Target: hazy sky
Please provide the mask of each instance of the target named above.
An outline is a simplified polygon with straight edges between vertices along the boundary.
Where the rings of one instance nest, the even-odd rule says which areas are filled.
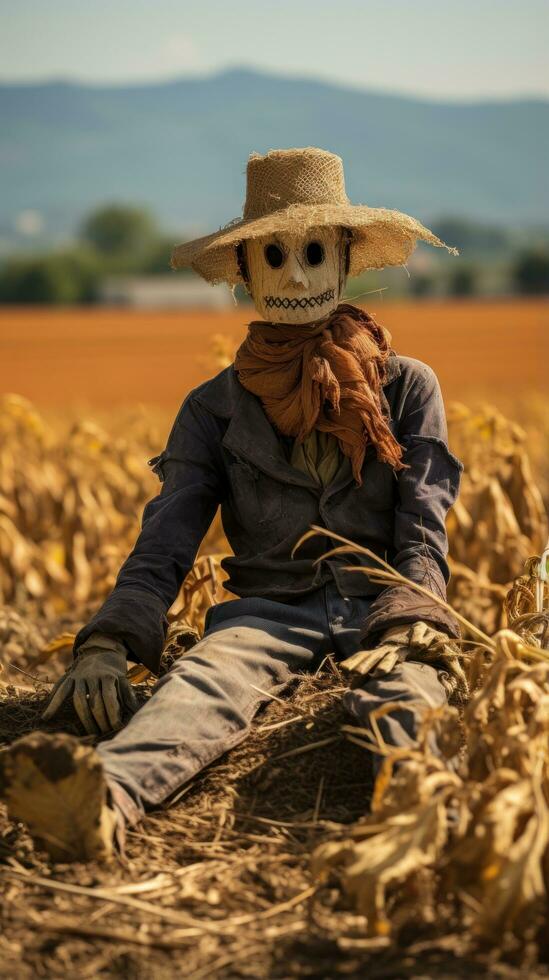
[[[249,66],[279,73],[320,77],[360,87],[414,94],[441,99],[469,99],[535,95],[549,96],[547,57],[549,33],[549,0],[47,0],[45,0],[0,0],[0,80],[15,81],[67,78],[98,82],[128,82],[161,80],[189,74],[208,74],[230,66]]]

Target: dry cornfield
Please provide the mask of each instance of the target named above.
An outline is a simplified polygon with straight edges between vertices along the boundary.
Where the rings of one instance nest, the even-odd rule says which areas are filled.
[[[536,403],[531,426],[524,404],[520,412],[529,434],[490,407],[448,406],[451,448],[466,463],[460,498],[449,519],[452,578],[448,601],[465,622],[462,661],[472,694],[467,704],[426,715],[423,735],[404,767],[393,770],[399,755],[350,725],[339,704],[345,679],[331,658],[320,676],[300,680],[290,699],[273,702],[257,719],[250,739],[196,779],[169,809],[149,816],[143,826],[130,834],[126,863],[104,868],[94,865],[51,866],[20,828],[0,820],[4,899],[0,975],[8,977],[261,977],[543,976],[549,957],[549,652],[549,615],[536,615],[536,604],[548,606],[547,586],[539,590],[536,561],[547,541],[547,489],[539,462],[546,459],[549,424]],[[143,505],[159,486],[144,462],[161,448],[162,419],[152,424],[144,410],[113,413],[107,426],[77,417],[52,424],[23,398],[8,395],[0,405],[0,741],[6,743],[37,725],[48,687],[69,660],[72,635],[107,594],[137,532]],[[205,609],[225,597],[218,563],[228,548],[217,516],[172,613],[164,665],[183,653],[202,631]],[[431,756],[426,734],[434,726],[445,749],[446,763]],[[372,786],[369,749],[386,756],[379,778]],[[147,698],[152,682],[141,669],[133,677],[139,697]],[[215,350],[218,363],[231,353],[221,337]],[[61,724],[77,733],[78,725],[68,711]]]

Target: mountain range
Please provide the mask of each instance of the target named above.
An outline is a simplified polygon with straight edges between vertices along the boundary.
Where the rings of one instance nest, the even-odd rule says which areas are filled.
[[[353,202],[402,209],[426,222],[449,215],[500,225],[523,226],[546,223],[548,198],[549,101],[540,100],[447,104],[342,87],[324,82],[264,74],[249,70],[230,70],[211,77],[129,86],[96,86],[64,82],[0,84],[0,238],[11,239],[21,211],[38,211],[45,221],[45,234],[52,238],[73,233],[85,213],[107,202],[126,202],[151,208],[166,229],[182,237],[214,229],[240,214],[244,195],[246,159],[251,151],[265,152],[270,148],[317,145],[340,154],[344,161],[348,194]]]

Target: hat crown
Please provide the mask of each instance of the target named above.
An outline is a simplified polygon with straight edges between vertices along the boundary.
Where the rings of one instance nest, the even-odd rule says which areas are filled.
[[[251,154],[247,167],[247,188],[243,216],[245,220],[262,217],[293,205],[311,205],[348,204],[344,181],[343,162],[339,156],[317,148],[309,147],[300,149],[272,150],[265,155]]]

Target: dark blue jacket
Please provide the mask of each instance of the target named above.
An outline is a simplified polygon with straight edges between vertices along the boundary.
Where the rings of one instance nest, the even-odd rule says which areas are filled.
[[[405,451],[403,461],[410,467],[395,473],[389,465],[378,461],[373,447],[367,449],[362,472],[363,486],[357,487],[348,464],[325,489],[289,463],[291,440],[281,436],[267,419],[259,399],[242,387],[232,365],[190,392],[177,416],[164,451],[150,462],[162,482],[161,492],[145,506],[141,531],[134,548],[122,567],[111,595],[76,639],[75,650],[95,630],[125,641],[131,656],[156,672],[167,626],[166,613],[193,564],[201,542],[220,504],[223,525],[234,555],[223,560],[222,566],[230,577],[223,584],[237,596],[255,595],[285,601],[310,592],[334,578],[342,595],[378,596],[364,625],[364,646],[372,645],[381,632],[390,626],[425,618],[454,635],[460,634],[454,619],[442,609],[406,587],[384,588],[370,581],[366,573],[346,571],[346,565],[369,564],[369,559],[354,555],[330,559],[313,566],[313,560],[335,544],[332,538],[314,537],[290,557],[293,544],[314,523],[341,534],[385,557],[400,573],[444,596],[448,577],[445,517],[458,492],[462,465],[448,449],[446,420],[440,389],[434,371],[415,359],[390,355],[383,399],[393,432]]]

